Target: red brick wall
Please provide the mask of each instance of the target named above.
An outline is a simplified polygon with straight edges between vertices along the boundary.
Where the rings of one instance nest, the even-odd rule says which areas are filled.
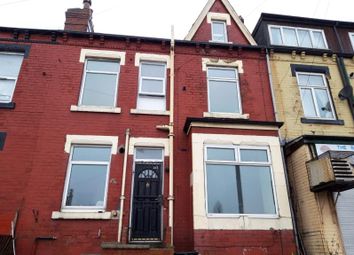
[[[14,213],[18,208],[20,213],[17,231],[17,254],[27,254],[35,248],[38,254],[66,254],[97,253],[104,254],[100,247],[101,241],[113,241],[117,239],[118,220],[51,220],[51,212],[60,210],[69,154],[63,152],[66,134],[119,136],[119,145],[124,144],[126,128],[130,128],[132,137],[152,137],[167,138],[167,132],[157,130],[155,125],[168,124],[169,120],[168,116],[133,115],[128,112],[136,106],[138,79],[138,68],[134,64],[135,52],[169,54],[169,48],[164,44],[133,40],[129,41],[94,38],[63,37],[59,36],[57,45],[50,43],[50,37],[45,35],[31,35],[29,39],[38,41],[31,44],[29,57],[24,60],[13,99],[17,107],[13,110],[0,109],[0,130],[8,133],[4,150],[0,152],[0,213]],[[175,67],[175,165],[174,174],[175,180],[174,243],[177,251],[194,250],[194,240],[192,214],[192,194],[190,184],[190,173],[192,169],[190,138],[182,131],[186,117],[202,117],[207,110],[207,90],[206,73],[202,71],[202,57],[211,57],[243,61],[245,73],[240,75],[242,105],[245,113],[249,113],[251,120],[274,121],[271,97],[264,54],[259,51],[253,51],[177,45]],[[78,62],[81,48],[87,48],[126,51],[126,64],[120,68],[118,106],[122,108],[122,114],[70,112],[70,105],[76,105],[79,97],[83,68],[83,63]],[[119,206],[123,159],[123,154],[112,155],[109,181],[107,211],[116,210]],[[128,170],[123,223],[123,242],[127,241],[133,159],[130,155],[128,163]],[[37,236],[55,236],[57,240],[34,242]],[[168,172],[164,173],[164,198],[168,193]],[[164,226],[167,226],[168,204],[165,200]],[[7,43],[1,40],[11,36],[3,32],[0,35],[0,43]],[[220,133],[235,133],[231,130],[220,130]],[[22,40],[24,35],[18,36]],[[169,102],[167,93],[167,107]],[[169,164],[166,158],[165,165]]]
[[[249,43],[248,41],[235,22],[231,16],[231,25],[227,25],[227,33],[228,41],[233,43],[236,44],[244,44],[248,45]],[[212,39],[211,34],[211,24],[207,23],[207,19],[205,18],[193,37],[192,40],[195,41],[205,41],[209,42]],[[220,0],[217,0],[211,8],[209,12],[228,13],[228,11]]]
[[[251,255],[290,255],[295,254],[296,248],[293,236],[293,232],[290,230],[273,231],[269,230],[200,230],[194,230],[194,236],[195,248],[199,253],[201,255],[232,255],[236,254]]]

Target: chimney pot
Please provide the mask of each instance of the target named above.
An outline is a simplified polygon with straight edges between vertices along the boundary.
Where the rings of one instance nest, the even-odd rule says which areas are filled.
[[[92,5],[92,1],[90,0],[85,0],[83,1],[84,7],[84,9],[90,9],[91,5]]]

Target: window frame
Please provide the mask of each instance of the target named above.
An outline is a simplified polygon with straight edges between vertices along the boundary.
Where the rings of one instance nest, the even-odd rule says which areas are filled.
[[[205,144],[203,153],[204,159],[203,165],[204,169],[204,179],[205,201],[205,210],[207,218],[237,218],[241,217],[258,218],[279,218],[279,213],[278,202],[275,184],[275,181],[271,157],[271,152],[268,146],[239,145],[232,145],[222,144],[224,145],[216,144]],[[228,213],[209,213],[208,206],[207,166],[207,164],[227,165],[236,166],[262,166],[269,167],[273,197],[275,213],[273,214],[260,214],[238,213],[234,214]],[[235,156],[235,161],[209,160],[207,158],[207,148],[212,148],[233,149]],[[253,162],[241,161],[240,151],[241,149],[262,150],[266,150],[267,152],[268,162]]]
[[[120,59],[108,59],[102,58],[86,57],[85,60],[84,66],[84,70],[82,80],[78,105],[79,106],[99,107],[112,108],[117,107],[118,96],[119,78],[121,67],[121,63]],[[102,74],[116,75],[115,87],[115,91],[114,102],[112,106],[94,105],[92,105],[82,104],[82,102],[85,86],[87,73]],[[119,67],[118,72],[114,72],[96,71],[87,71],[87,65],[89,60],[100,62],[111,62],[118,63]]]
[[[321,73],[311,72],[300,72],[296,71],[296,77],[297,85],[299,89],[302,106],[303,112],[306,119],[330,120],[335,120],[338,118],[337,117],[332,98],[330,91],[329,85],[327,80],[325,74]],[[317,100],[314,93],[315,89],[325,90],[329,100],[333,115],[333,117],[331,118],[320,117],[319,108],[317,102]],[[302,89],[310,89],[311,93],[312,99],[314,103],[316,115],[315,117],[311,116],[306,116],[305,111],[304,102],[302,94]],[[323,81],[325,85],[324,87],[310,85],[304,86],[305,85],[300,85],[299,80],[299,74],[310,75],[314,75],[321,76]]]
[[[134,148],[134,155],[133,160],[134,164],[136,162],[164,162],[164,149],[163,147],[159,147],[143,146],[137,146],[135,147]],[[139,149],[144,149],[157,150],[161,150],[162,155],[161,159],[152,159],[148,158],[142,159],[137,159],[136,157],[138,148]]]
[[[243,112],[242,108],[241,95],[239,83],[239,74],[238,69],[237,67],[233,67],[217,66],[209,65],[207,66],[206,75],[207,80],[208,106],[208,112],[211,113],[216,113],[225,114],[229,113],[236,114],[242,114]],[[210,80],[215,81],[226,81],[230,82],[231,81],[235,81],[235,84],[237,92],[238,102],[239,112],[217,112],[211,111],[210,94],[211,96],[210,89]],[[230,70],[234,70],[235,72],[235,79],[225,78],[215,78],[209,79],[209,68],[216,69]]]
[[[139,79],[137,100],[136,105],[137,105],[137,109],[142,110],[149,110],[151,109],[144,108],[140,108],[138,107],[139,103],[139,98],[141,97],[154,98],[164,99],[165,101],[165,105],[164,109],[154,110],[150,110],[153,111],[166,111],[166,93],[167,73],[167,63],[162,61],[157,61],[141,60],[139,63]],[[163,78],[159,77],[154,77],[146,76],[146,77],[142,75],[142,68],[143,64],[159,66],[162,66],[164,69],[164,76]],[[149,92],[144,92],[142,91],[143,81],[145,79],[162,81],[163,83],[163,90],[161,93]]]
[[[25,59],[25,55],[24,53],[12,52],[2,52],[1,50],[0,55],[6,55],[21,56],[23,57],[19,68],[19,72],[17,76],[16,77],[8,76],[4,76],[0,75],[0,80],[4,80],[6,81],[10,80],[14,81],[14,86],[9,100],[1,100],[0,98],[0,104],[7,104],[13,102],[13,98],[17,84],[18,78],[20,74],[22,65],[23,63],[24,57]]]
[[[110,157],[109,162],[103,161],[76,161],[72,160],[74,149],[74,147],[89,148],[110,148],[112,152],[112,145],[106,144],[108,145],[100,145],[78,144],[71,144],[70,152],[69,157],[66,174],[65,180],[62,200],[61,207],[61,212],[102,212],[106,211],[107,203],[108,191],[111,162],[112,160],[111,151],[109,157]],[[106,165],[106,178],[104,195],[103,206],[66,206],[67,193],[69,187],[72,170],[72,164],[81,165]]]
[[[354,32],[349,32],[349,36],[351,43],[351,45],[354,52]]]
[[[225,20],[212,19],[211,22],[211,32],[212,36],[211,41],[214,42],[223,43],[227,43],[228,41],[227,29],[227,25]],[[214,34],[214,23],[218,23],[223,25],[223,29],[224,35],[223,33],[224,38],[223,42],[222,40],[216,40],[214,36],[215,32]]]
[[[296,47],[305,48],[320,49],[324,49],[328,50],[328,43],[323,29],[316,29],[300,27],[283,26],[279,25],[268,25],[268,33],[270,40],[270,45],[281,46]],[[283,29],[294,29],[295,31],[296,36],[297,46],[294,46],[285,44],[284,37],[285,39]],[[299,39],[298,30],[304,30],[309,31],[310,35],[311,43],[312,47],[308,47],[300,46],[299,42],[300,40]],[[314,47],[314,37],[313,32],[320,32],[325,45],[325,48],[319,47]],[[282,44],[277,44],[273,43],[273,37],[271,31],[272,28],[276,28],[280,29]]]

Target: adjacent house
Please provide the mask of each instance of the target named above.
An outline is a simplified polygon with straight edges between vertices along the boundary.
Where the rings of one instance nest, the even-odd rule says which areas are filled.
[[[287,181],[279,132],[284,120],[285,125],[281,132],[282,138],[292,124],[279,116],[278,103],[273,104],[271,85],[278,76],[270,77],[267,47],[257,44],[239,16],[227,0],[209,0],[184,40],[167,39],[95,33],[92,19],[91,0],[85,0],[83,9],[67,9],[65,30],[44,30],[0,27],[0,223],[0,250],[7,254],[243,254],[294,254],[296,250],[292,216],[288,196]],[[339,101],[344,111],[334,114],[334,104],[331,100],[326,114],[330,115],[331,124],[350,123],[352,115],[346,101]],[[322,82],[324,96],[330,92],[323,71],[314,78]],[[295,63],[298,55],[291,52],[278,55]],[[327,48],[326,63],[335,65],[334,58]],[[271,65],[277,65],[277,51],[272,50]],[[295,118],[292,111],[283,115]],[[291,156],[289,143],[286,152]],[[307,70],[300,69],[308,78]],[[329,70],[334,77],[337,71]],[[320,39],[320,34],[311,35]]]
[[[354,208],[354,177],[353,173],[354,155],[354,109],[353,86],[354,48],[353,39],[354,23],[315,19],[263,13],[254,31],[253,35],[258,43],[268,47],[269,71],[271,72],[275,106],[276,120],[284,122],[281,131],[281,137],[284,148],[290,184],[292,202],[296,218],[300,249],[305,254],[354,254],[353,240],[354,236],[354,217],[352,212]]]

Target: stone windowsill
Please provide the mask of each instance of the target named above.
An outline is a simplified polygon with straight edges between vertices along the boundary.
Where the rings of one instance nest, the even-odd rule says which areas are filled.
[[[75,112],[95,112],[108,113],[112,113],[117,114],[121,113],[121,108],[117,107],[113,107],[95,106],[83,106],[71,105],[70,110],[70,111]]]
[[[249,114],[245,114],[231,113],[218,113],[208,112],[204,112],[203,115],[203,117],[218,118],[223,118],[240,119],[249,119]]]
[[[130,112],[131,114],[135,114],[152,115],[162,115],[166,116],[170,115],[170,112],[168,111],[152,110],[135,109],[131,109]]]
[[[98,211],[92,212],[77,212],[73,211],[69,212],[65,212],[54,211],[52,214],[51,218],[54,220],[67,219],[73,219],[92,220],[106,220],[115,219],[117,218],[119,213],[117,212],[96,212]]]

